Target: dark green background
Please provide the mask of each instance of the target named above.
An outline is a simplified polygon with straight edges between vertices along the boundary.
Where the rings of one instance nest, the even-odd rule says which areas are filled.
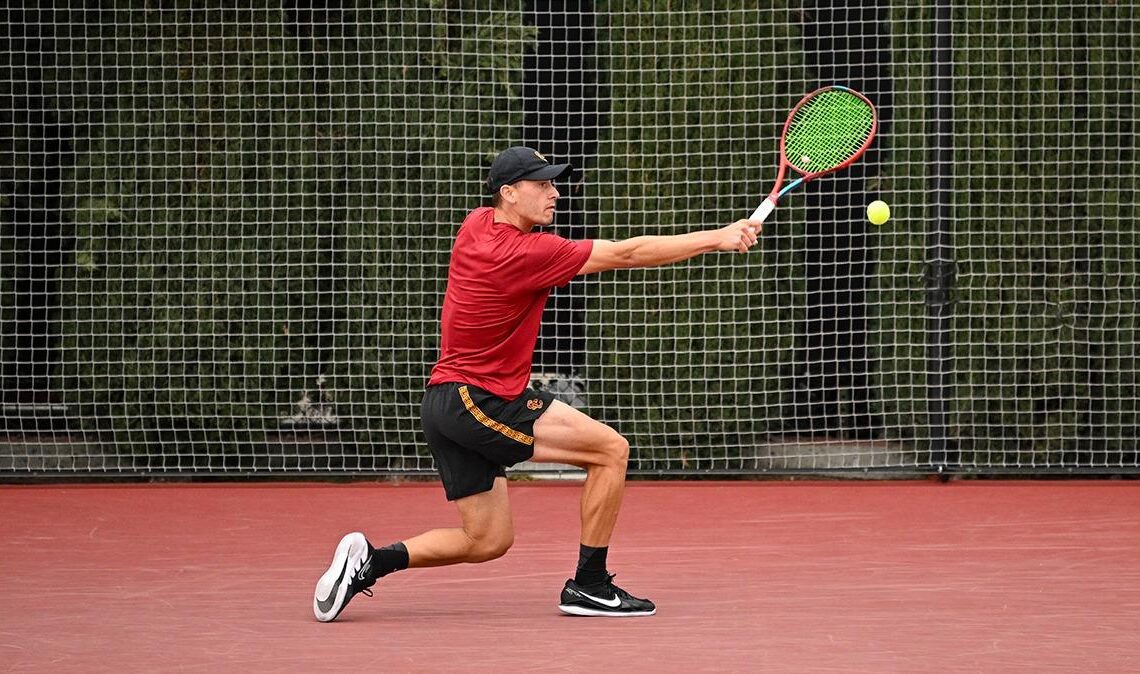
[[[16,102],[35,81],[45,110],[76,131],[61,183],[59,224],[69,245],[58,270],[62,302],[50,393],[68,405],[67,430],[107,456],[109,469],[213,472],[275,469],[344,472],[431,469],[418,428],[419,395],[438,348],[438,319],[452,234],[466,211],[480,203],[480,180],[495,152],[517,141],[522,60],[536,38],[522,11],[487,2],[346,3],[331,22],[302,36],[290,31],[281,3],[253,0],[251,9],[157,9],[160,3],[108,2],[99,10],[26,10],[24,18],[37,34],[35,54],[9,35],[0,87]],[[1000,10],[981,3],[955,9],[953,239],[957,270],[950,436],[966,467],[1137,467],[1137,255],[1135,225],[1136,14],[1128,3],[1059,3]],[[680,233],[725,223],[750,213],[773,180],[779,129],[788,108],[813,85],[799,58],[799,2],[746,11],[729,2],[643,2],[596,2],[599,78],[608,94],[596,165],[583,179],[604,238]],[[794,192],[769,223],[761,249],[746,256],[712,255],[667,268],[617,272],[589,281],[587,379],[591,413],[630,436],[636,470],[747,469],[761,456],[775,411],[786,396],[795,322],[802,314],[804,225]],[[897,2],[890,13],[895,105],[873,196],[890,202],[894,219],[869,237],[879,265],[869,293],[874,383],[889,442],[867,464],[887,468],[927,463],[925,260],[934,201],[930,191],[933,11],[923,2]],[[6,111],[4,184],[33,182],[39,144],[20,135],[32,110]],[[339,423],[298,433],[282,424],[304,392],[324,399]],[[14,353],[11,313],[16,246],[5,236],[0,246],[4,352]],[[827,456],[804,455],[802,469],[829,468]]]

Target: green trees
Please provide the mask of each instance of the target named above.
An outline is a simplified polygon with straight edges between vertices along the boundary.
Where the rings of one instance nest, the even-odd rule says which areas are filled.
[[[956,311],[956,426],[967,460],[999,465],[1109,465],[1133,457],[1137,425],[1137,262],[1134,200],[1136,185],[1134,83],[1137,77],[1135,52],[1136,18],[1112,3],[1090,6],[1047,5],[1039,7],[975,9],[957,25],[956,147],[955,251],[959,262],[959,304]]]
[[[334,10],[301,10],[289,2],[144,3],[121,0],[97,9],[25,10],[41,35],[36,69],[9,67],[8,90],[34,71],[42,100],[73,134],[62,180],[63,236],[73,241],[60,272],[61,327],[54,379],[86,439],[123,454],[123,467],[202,471],[297,466],[361,471],[427,468],[416,421],[420,391],[436,355],[438,313],[454,229],[480,196],[480,179],[493,154],[518,139],[523,58],[535,38],[522,6],[477,2],[349,2]],[[954,21],[956,178],[954,240],[958,270],[951,435],[971,465],[1112,465],[1126,460],[1137,432],[1135,70],[1137,25],[1127,3],[1052,3],[1025,8],[959,7]],[[596,1],[598,78],[605,92],[596,168],[583,182],[604,238],[682,232],[747,216],[773,179],[779,129],[788,108],[810,85],[802,63],[800,3],[777,2],[762,10],[714,0],[694,5],[642,1]],[[797,320],[803,317],[804,210],[795,196],[775,215],[759,252],[706,257],[669,268],[613,273],[591,283],[588,367],[592,412],[631,436],[641,468],[738,468],[770,432],[786,395]],[[929,192],[931,11],[907,2],[892,9],[893,128],[880,139],[887,159],[875,195],[890,202],[895,218],[871,236],[877,262],[868,291],[872,368],[888,438],[921,447],[926,425],[924,267],[933,200]],[[301,430],[313,448],[305,463],[289,464],[281,435]],[[0,239],[0,294],[12,294],[14,243]],[[12,153],[30,152],[13,133]]]
[[[950,436],[967,466],[1107,465],[1136,458],[1130,447],[1137,433],[1136,348],[1135,141],[1136,19],[1123,6],[1057,2],[1028,8],[960,7],[954,17],[955,105],[955,257],[958,262]],[[729,3],[710,2],[671,11],[637,2],[598,3],[606,22],[602,67],[611,85],[612,106],[596,188],[607,237],[682,230],[744,216],[773,180],[778,129],[788,106],[813,86],[801,67],[799,23],[814,19],[791,5],[745,11]],[[770,431],[786,398],[794,324],[802,317],[804,232],[815,225],[803,219],[794,195],[769,225],[761,252],[746,259],[712,258],[668,269],[620,274],[602,281],[590,358],[618,393],[603,397],[603,409],[666,469],[689,465],[677,446],[724,453],[727,466],[755,453],[756,438]],[[890,29],[895,96],[892,129],[878,139],[886,161],[876,195],[890,201],[897,217],[869,237],[877,260],[869,286],[869,343],[879,412],[892,439],[920,442],[926,437],[926,315],[923,278],[935,199],[930,191],[933,11],[914,5],[892,7]]]
[[[338,419],[321,437],[368,445],[404,428],[434,355],[434,327],[443,280],[438,272],[456,223],[478,194],[479,158],[491,157],[509,136],[523,45],[531,34],[516,14],[443,9],[442,2],[417,8],[360,6],[300,19],[270,1],[247,9],[140,9],[125,4],[93,21],[74,15],[71,33],[56,46],[70,60],[55,71],[61,108],[99,120],[82,144],[68,195],[76,242],[74,263],[64,269],[66,299],[60,382],[87,429],[145,455],[149,467],[264,465],[241,455],[258,452],[298,410],[295,404],[305,393],[324,413],[300,426]],[[374,464],[365,456],[360,469],[387,468],[384,457]]]

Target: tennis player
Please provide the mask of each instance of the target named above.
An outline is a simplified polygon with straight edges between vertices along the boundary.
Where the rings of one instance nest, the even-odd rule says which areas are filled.
[[[545,392],[528,388],[533,355],[543,309],[552,288],[566,285],[576,276],[623,268],[643,268],[671,264],[711,251],[748,251],[756,242],[761,222],[743,219],[725,227],[671,236],[643,236],[617,242],[602,240],[572,241],[535,228],[552,224],[559,191],[554,183],[572,172],[569,164],[552,164],[533,148],[513,147],[502,152],[492,164],[486,182],[493,204],[470,212],[460,227],[452,251],[442,314],[441,354],[431,373],[422,404],[422,426],[448,498],[457,506],[462,526],[434,530],[376,549],[361,532],[349,533],[339,541],[331,565],[315,585],[314,612],[319,621],[333,621],[358,592],[369,596],[376,579],[402,569],[488,561],[502,556],[512,546],[514,534],[505,468],[524,460],[570,464],[584,468],[587,474],[581,497],[581,542],[576,573],[562,588],[559,608],[566,614],[592,616],[653,616],[655,603],[633,596],[615,584],[606,564],[608,548],[623,497],[629,446],[620,433]]]

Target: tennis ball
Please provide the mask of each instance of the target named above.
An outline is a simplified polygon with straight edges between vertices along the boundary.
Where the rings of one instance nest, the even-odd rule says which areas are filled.
[[[867,217],[870,222],[875,225],[881,225],[888,221],[890,217],[890,210],[888,205],[884,202],[880,200],[875,200],[868,205],[867,210]]]

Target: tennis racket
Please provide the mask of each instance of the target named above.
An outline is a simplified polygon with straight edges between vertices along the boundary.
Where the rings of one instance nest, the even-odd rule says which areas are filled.
[[[833,85],[821,88],[808,94],[793,108],[783,128],[780,143],[781,160],[775,184],[769,195],[752,214],[750,219],[764,221],[772,212],[781,198],[800,185],[816,178],[844,169],[860,158],[872,142],[878,127],[877,113],[872,103],[863,95],[847,87]],[[784,186],[783,184],[789,168],[801,175]]]

